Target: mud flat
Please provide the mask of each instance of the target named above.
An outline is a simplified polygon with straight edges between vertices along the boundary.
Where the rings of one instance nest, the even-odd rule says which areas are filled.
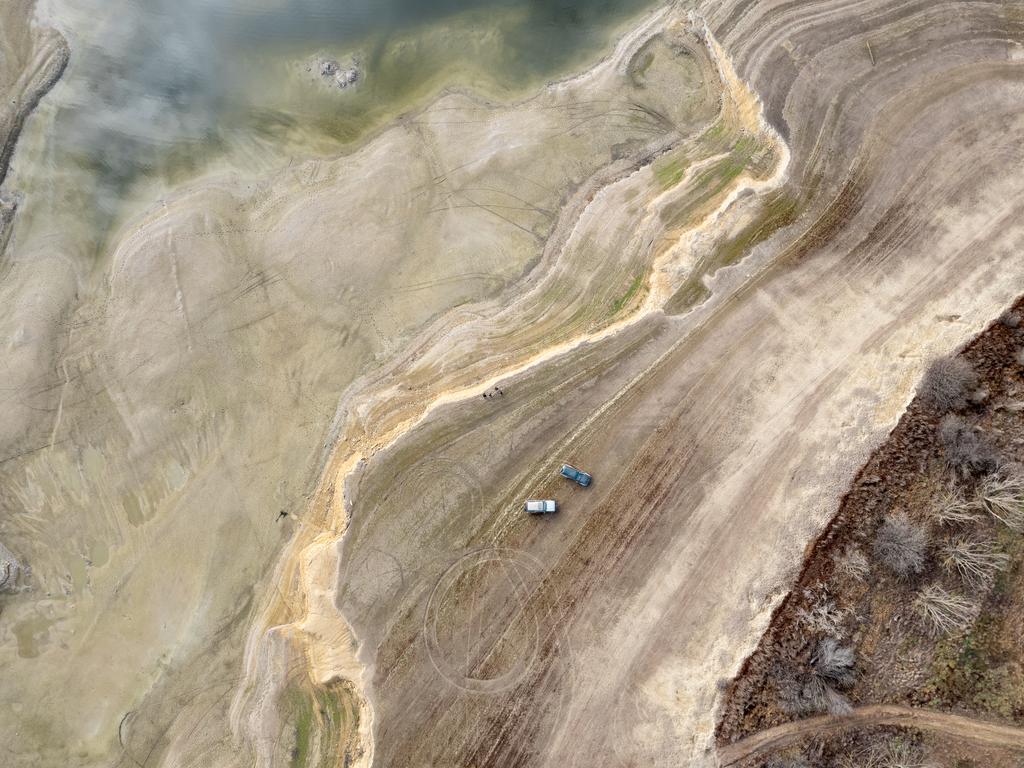
[[[14,0],[0,9],[0,91],[5,97],[0,105],[0,255],[2,255],[10,236],[17,205],[17,196],[2,188],[7,175],[12,154],[26,119],[49,89],[56,83],[67,64],[69,53],[64,39],[54,30],[33,24],[34,0]]]
[[[716,681],[729,676],[754,645],[805,545],[830,517],[847,482],[904,410],[925,360],[971,336],[1009,301],[1023,265],[1018,258],[1017,180],[1010,170],[1020,153],[1006,137],[1020,128],[1013,93],[1020,76],[1019,23],[997,8],[935,7],[928,4],[856,13],[824,4],[796,9],[771,4],[715,5],[704,36],[724,97],[744,91],[758,94],[789,147],[744,180],[753,193],[728,194],[675,230],[672,210],[693,211],[706,165],[693,166],[667,152],[649,167],[655,180],[687,198],[673,206],[654,196],[667,241],[686,244],[655,267],[634,320],[607,334],[580,323],[576,341],[553,349],[549,335],[532,345],[533,329],[491,332],[499,311],[468,320],[504,357],[477,372],[474,358],[458,354],[458,329],[445,329],[443,345],[416,345],[381,395],[343,402],[334,457],[313,508],[327,532],[291,548],[264,625],[275,628],[249,639],[251,692],[274,690],[265,680],[287,659],[306,658],[319,693],[342,701],[364,698],[360,727],[340,735],[331,717],[319,721],[332,744],[322,758],[341,753],[376,764],[712,764]],[[567,489],[554,475],[562,459],[593,470],[598,480],[590,490]],[[562,515],[539,523],[522,516],[523,496],[560,498]],[[686,280],[701,265],[730,265],[737,250],[748,258],[711,279]],[[237,712],[269,712],[247,695]],[[780,155],[789,156],[785,180],[775,175]],[[295,741],[305,739],[299,725],[286,724]],[[480,397],[496,382],[506,394]],[[601,203],[625,182],[609,183]],[[571,259],[571,241],[554,252]],[[252,728],[273,722],[247,715]]]
[[[641,285],[661,249],[633,234],[639,222],[656,235],[661,207],[690,195],[684,183],[728,156],[749,124],[743,169],[704,178],[693,208],[702,217],[742,186],[768,179],[778,165],[773,142],[742,109],[721,110],[719,79],[703,44],[682,15],[660,13],[596,68],[513,105],[489,104],[470,94],[448,93],[345,157],[297,164],[258,181],[229,175],[208,178],[161,201],[126,230],[109,255],[86,261],[60,237],[19,241],[4,279],[3,336],[9,343],[2,459],[4,517],[0,537],[33,568],[29,589],[4,600],[2,673],[9,706],[0,722],[15,765],[222,764],[342,758],[335,738],[354,729],[360,708],[336,697],[355,668],[338,666],[326,631],[327,658],[303,655],[316,623],[274,633],[253,669],[240,665],[246,636],[263,640],[263,620],[294,587],[268,580],[286,540],[329,548],[344,521],[321,516],[306,498],[334,444],[328,432],[342,392],[347,402],[377,404],[381,380],[394,387],[404,380],[395,372],[416,345],[436,356],[441,340],[476,318],[480,333],[522,335],[516,361],[549,352],[537,323],[567,347],[635,312],[648,295]],[[487,373],[484,355],[511,354],[491,340],[491,347],[453,346],[451,364],[408,366],[407,393],[367,434],[367,450],[422,414],[446,381],[462,386]],[[619,223],[598,216],[581,228],[574,222],[601,193],[634,206]],[[666,186],[651,168],[655,158],[684,150],[694,169]],[[327,600],[334,589],[329,563],[307,557],[302,562]],[[638,46],[657,46],[642,73],[630,70]],[[346,406],[335,425],[349,430],[363,415]],[[608,240],[593,244],[575,239],[603,226]],[[606,280],[607,298],[589,303],[588,290]],[[322,617],[331,629],[342,620],[332,609]]]
[[[829,518],[855,471],[902,414],[926,360],[974,335],[1020,288],[1022,20],[1003,4],[719,2],[653,13],[598,66],[512,106],[453,92],[401,120],[348,157],[298,164],[255,183],[225,175],[179,191],[126,231],[109,261],[77,275],[58,254],[24,253],[5,279],[1,337],[12,339],[0,490],[6,510],[0,537],[32,563],[35,591],[4,602],[2,674],[9,706],[0,723],[14,765],[552,765],[714,765],[713,719],[719,688],[752,650],[809,542]],[[594,472],[592,489],[567,488],[554,474],[563,459]],[[522,497],[558,497],[562,512],[547,521],[524,517]]]

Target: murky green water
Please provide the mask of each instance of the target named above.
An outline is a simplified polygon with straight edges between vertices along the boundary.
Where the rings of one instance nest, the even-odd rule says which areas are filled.
[[[33,120],[19,148],[12,185],[28,194],[29,209],[22,218],[20,243],[26,245],[61,218],[61,232],[76,232],[70,247],[84,257],[95,256],[115,223],[171,187],[218,165],[245,172],[265,172],[295,157],[336,152],[447,86],[468,87],[503,100],[523,94],[543,80],[565,74],[600,54],[615,31],[652,4],[649,0],[203,0],[47,0],[40,14],[64,29],[74,54],[69,70]],[[355,57],[363,76],[357,86],[341,90],[320,77],[317,62],[331,57],[347,68]]]

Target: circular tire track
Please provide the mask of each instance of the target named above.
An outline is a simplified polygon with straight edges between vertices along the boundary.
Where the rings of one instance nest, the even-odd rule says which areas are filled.
[[[537,659],[541,636],[541,624],[531,596],[540,582],[538,565],[528,556],[513,549],[487,548],[464,555],[447,568],[435,584],[426,607],[423,630],[429,657],[436,670],[453,685],[467,691],[496,693],[507,689],[523,680]]]
[[[476,474],[459,462],[443,457],[432,457],[418,463],[401,472],[392,484],[394,491],[381,497],[367,517],[394,516],[387,510],[402,509],[404,525],[421,526],[427,531],[436,526],[438,518],[458,524],[458,508],[478,509],[482,502],[482,486]],[[391,604],[412,586],[418,564],[394,552],[375,547],[366,548],[360,542],[357,535],[347,546],[345,566],[339,593],[344,599],[361,606],[361,610],[370,611],[378,604]]]

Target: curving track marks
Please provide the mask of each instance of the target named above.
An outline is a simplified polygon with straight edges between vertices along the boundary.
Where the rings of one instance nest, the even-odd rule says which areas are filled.
[[[453,400],[370,461],[357,483],[345,557],[383,546],[428,585],[463,546],[509,546],[531,552],[548,570],[533,599],[549,606],[573,650],[574,688],[557,728],[542,719],[521,722],[520,744],[500,730],[525,705],[543,712],[548,691],[534,687],[473,698],[447,687],[433,670],[415,619],[429,599],[426,586],[365,610],[365,590],[341,586],[340,605],[369,650],[379,765],[425,765],[421,755],[442,745],[450,764],[472,764],[483,742],[500,748],[501,765],[713,765],[712,732],[717,679],[730,675],[753,645],[805,543],[828,517],[852,472],[897,419],[927,358],[963,341],[1000,310],[1023,279],[1020,182],[1021,144],[1022,29],[998,3],[706,3],[708,28],[791,145],[790,173],[784,188],[800,212],[794,223],[765,235],[743,263],[715,275],[710,300],[680,318],[649,317],[635,327],[522,372],[507,384],[517,400],[495,412]],[[476,468],[491,480],[481,509],[457,511],[460,535],[443,534],[440,522],[401,534],[402,510],[384,502],[362,518],[362,500],[378,498],[395,470],[439,454]],[[560,494],[566,514],[550,524],[529,526],[516,517],[515,502],[524,494]],[[546,478],[560,456],[594,469],[599,481],[585,496]],[[478,458],[483,447],[526,429],[540,445]],[[537,664],[557,664],[558,654],[540,655]]]

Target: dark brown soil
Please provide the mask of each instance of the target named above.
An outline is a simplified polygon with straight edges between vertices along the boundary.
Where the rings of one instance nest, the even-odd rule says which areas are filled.
[[[959,712],[1020,725],[1024,718],[1024,539],[987,515],[957,527],[939,524],[932,515],[938,499],[952,483],[970,497],[981,475],[977,472],[957,475],[947,464],[936,430],[943,413],[916,397],[894,430],[858,474],[831,523],[810,549],[796,584],[775,613],[766,633],[726,692],[716,733],[720,746],[803,715],[783,707],[779,697],[787,680],[806,672],[820,640],[830,635],[856,651],[856,678],[852,685],[837,686],[852,704],[898,703]],[[990,441],[1004,466],[1024,462],[1024,409],[1024,369],[1016,358],[1024,345],[1024,322],[996,321],[960,353],[975,368],[987,398],[958,412]],[[873,557],[873,541],[884,518],[900,512],[929,530],[929,553],[923,573],[900,581]],[[994,541],[1010,558],[1010,566],[987,587],[974,587],[941,566],[940,550],[953,536]],[[920,588],[933,583],[982,605],[977,621],[962,632],[934,638],[913,606]],[[853,576],[839,565],[852,549],[865,555],[870,568],[865,576]],[[1024,315],[1024,298],[1013,308]]]
[[[1020,755],[1012,751],[970,744],[934,733],[890,726],[879,726],[834,735],[827,738],[813,738],[769,757],[752,758],[735,764],[734,768],[817,768],[824,765],[833,768],[859,768],[877,766],[900,765],[892,757],[902,754],[912,758],[902,765],[920,765],[939,768],[1020,768]],[[882,762],[882,758],[889,758],[890,762]]]

